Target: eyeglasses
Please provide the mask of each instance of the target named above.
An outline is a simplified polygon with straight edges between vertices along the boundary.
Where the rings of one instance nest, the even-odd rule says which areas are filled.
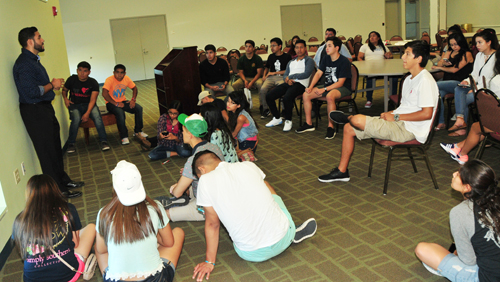
[[[170,115],[177,116],[180,114],[177,112],[168,111],[169,116]]]

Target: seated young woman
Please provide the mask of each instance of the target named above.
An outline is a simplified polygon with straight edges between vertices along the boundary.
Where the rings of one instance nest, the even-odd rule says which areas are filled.
[[[289,51],[288,49],[288,53],[292,58],[293,59],[294,59],[298,56],[295,52],[295,44],[297,40],[300,40],[300,37],[297,35],[295,35],[291,40],[291,45]]]
[[[448,38],[449,51],[443,54],[442,58],[437,65],[431,68],[440,70],[444,72],[442,80],[438,81],[437,83],[440,95],[440,109],[439,122],[436,130],[445,129],[444,112],[444,105],[443,101],[446,94],[450,93],[454,93],[454,90],[461,81],[467,78],[472,71],[474,59],[465,38],[461,32],[459,33],[452,33]]]
[[[361,61],[367,60],[365,61],[392,59],[393,57],[392,53],[389,50],[382,42],[380,34],[375,31],[369,32],[369,41],[362,46],[361,47],[358,54],[358,60]],[[373,101],[373,90],[366,92],[367,101],[364,108],[371,108]],[[398,82],[398,77],[391,77],[392,95],[397,94],[398,88],[397,86]],[[373,81],[375,81],[376,77],[367,77],[366,88],[373,88]]]
[[[176,266],[181,252],[184,239],[184,231],[179,228],[171,229],[167,215],[161,204],[147,196],[141,178],[141,174],[135,165],[123,160],[111,171],[114,191],[113,197],[110,202],[99,211],[96,223],[97,233],[95,251],[104,281],[145,281],[150,282],[173,281]]]
[[[73,204],[68,203],[60,191],[56,182],[48,175],[43,174],[31,177],[27,183],[26,192],[26,205],[22,212],[16,217],[13,227],[13,238],[19,249],[21,257],[24,261],[23,278],[24,282],[35,281],[39,282],[64,281],[77,281],[85,267],[85,263],[93,245],[96,233],[94,224],[89,224],[83,228],[77,211]],[[57,253],[59,257],[69,264],[73,269],[64,264],[53,252]],[[96,265],[94,259],[94,263],[89,269],[93,273]]]
[[[450,211],[450,228],[457,250],[452,254],[445,248],[437,244],[421,242],[417,246],[415,250],[416,255],[430,272],[445,277],[451,281],[500,281],[500,191],[497,178],[493,169],[481,160],[469,160],[453,175],[451,187],[463,195],[464,200]]]
[[[238,147],[240,151],[249,148],[251,148],[255,154],[257,148],[256,145],[258,136],[258,129],[256,124],[250,113],[249,104],[245,95],[242,91],[236,91],[229,94],[227,103],[228,117],[228,124],[233,136],[238,142]]]
[[[208,131],[204,138],[207,141],[218,146],[222,152],[224,157],[224,161],[231,163],[238,162],[238,156],[235,148],[236,144],[236,141],[233,137],[220,111],[217,106],[212,103],[206,103],[201,106],[201,114],[207,123]]]

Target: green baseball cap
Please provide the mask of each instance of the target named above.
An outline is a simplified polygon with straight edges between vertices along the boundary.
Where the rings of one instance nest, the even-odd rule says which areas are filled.
[[[178,118],[178,121],[187,128],[188,131],[195,136],[200,138],[205,136],[207,133],[208,126],[206,122],[202,116],[198,114],[193,114],[189,116],[185,114],[180,114]]]

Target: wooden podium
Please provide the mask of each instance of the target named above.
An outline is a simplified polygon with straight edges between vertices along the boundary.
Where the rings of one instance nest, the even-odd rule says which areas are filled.
[[[154,69],[160,115],[168,112],[168,105],[174,100],[179,100],[182,104],[183,112],[189,115],[200,111],[197,105],[198,101],[198,96],[201,91],[201,85],[199,71],[199,67],[197,55],[197,46],[192,46],[188,47],[174,47],[169,53]]]

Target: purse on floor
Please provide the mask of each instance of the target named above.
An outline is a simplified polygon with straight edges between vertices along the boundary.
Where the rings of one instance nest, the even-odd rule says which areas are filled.
[[[83,272],[77,270],[58,255],[54,250],[55,249],[51,249],[52,253],[63,263],[74,272],[82,274],[84,280],[88,281],[89,280],[94,276],[95,270],[97,263],[96,257],[94,253],[89,255],[85,264],[85,267]]]
[[[249,161],[254,162],[258,160],[255,156],[254,152],[253,151],[257,146],[259,139],[257,133],[257,140],[253,148],[249,148],[242,150],[239,149],[239,147],[236,149],[238,157],[239,160],[243,162],[244,161]]]

